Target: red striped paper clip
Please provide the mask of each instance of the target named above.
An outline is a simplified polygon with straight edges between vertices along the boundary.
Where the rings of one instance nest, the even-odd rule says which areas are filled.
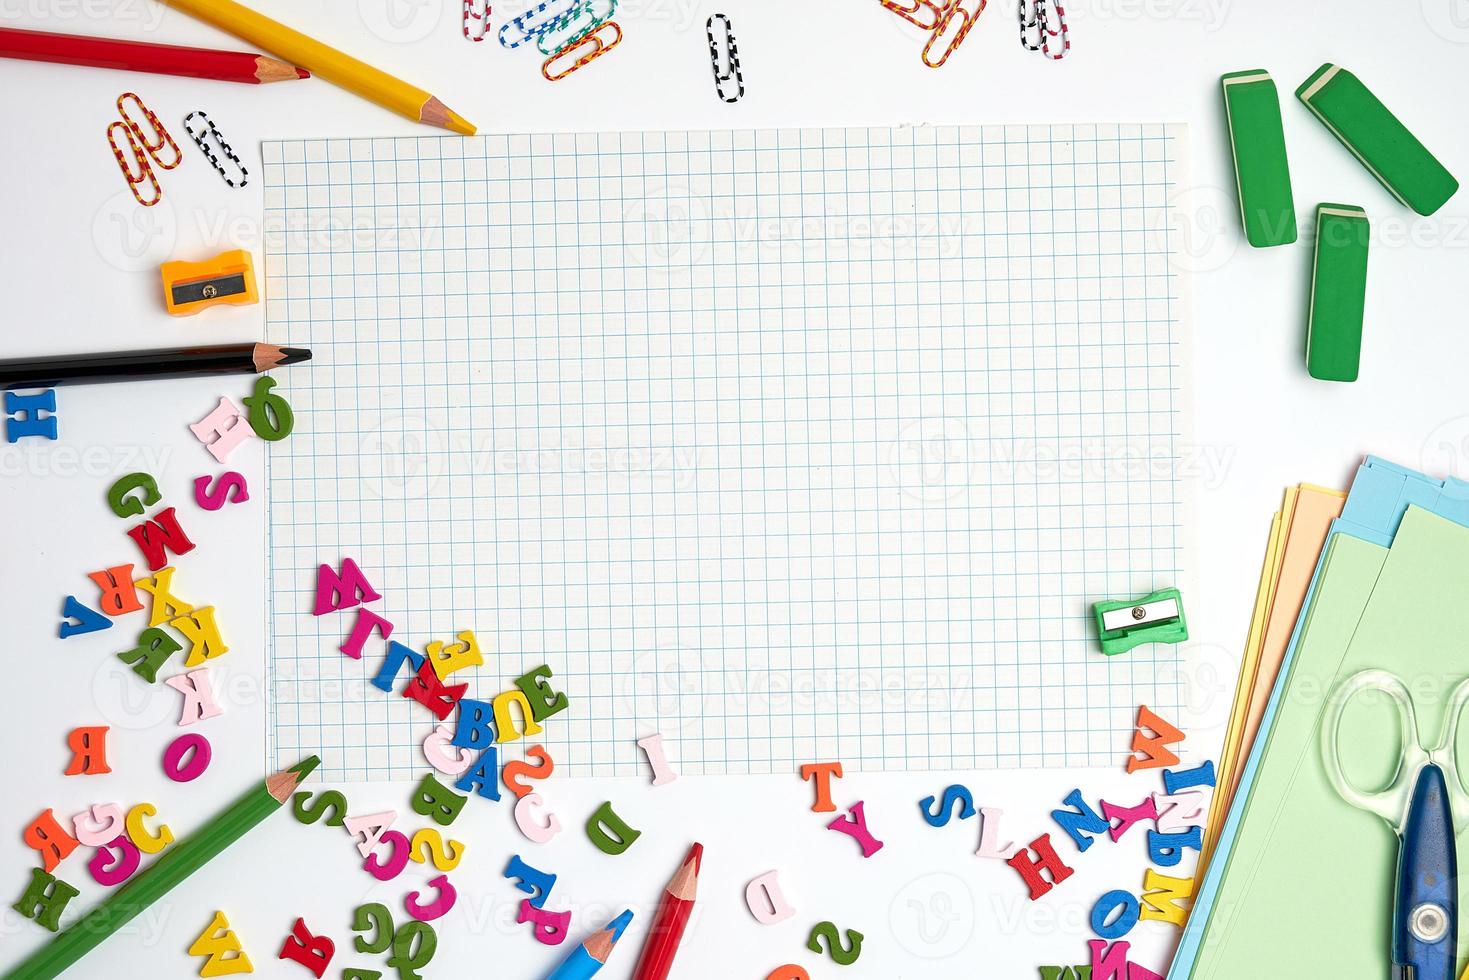
[[[935,69],[941,67],[958,48],[975,25],[986,6],[986,0],[956,0],[945,12],[923,50],[922,57],[924,64]],[[937,44],[941,52],[935,61],[933,53]]]
[[[107,127],[107,138],[118,165],[124,176],[133,195],[139,204],[146,208],[155,205],[161,200],[162,191],[145,150],[140,144],[131,127],[124,122],[114,121]],[[115,135],[120,129],[130,147],[134,162],[130,168]],[[151,198],[145,199],[138,187],[146,182],[152,186]]]
[[[612,49],[622,40],[621,27],[614,21],[606,21],[588,33],[584,34],[547,58],[542,64],[542,74],[549,82],[561,80]],[[575,55],[573,62],[563,70],[559,66],[560,60]],[[611,40],[604,39],[603,32],[611,28]],[[558,64],[557,71],[552,71],[552,64]],[[582,53],[583,48],[589,49]]]
[[[953,2],[948,0],[941,5],[933,0],[878,0],[884,7],[928,33],[934,31]]]
[[[156,116],[135,93],[127,92],[118,97],[116,105],[122,120],[111,122],[106,131],[109,145],[135,199],[143,207],[155,206],[161,199],[162,191],[154,169],[169,170],[176,168],[182,161],[181,149]],[[128,110],[129,99],[149,124],[152,135],[147,134]],[[119,129],[123,133],[133,159],[130,166],[116,136]],[[152,187],[152,194],[146,198],[138,189],[146,183]],[[166,148],[171,150],[172,161],[167,163],[161,153]]]
[[[1043,55],[1053,61],[1062,59],[1070,50],[1071,46],[1064,8],[1058,1],[1054,6],[1056,21],[1058,25],[1057,30],[1051,30],[1049,24],[1049,17],[1045,12],[1044,0],[1038,0],[1042,5],[1041,28],[1042,26],[1041,48]],[[1051,38],[1060,37],[1059,48],[1056,53],[1052,54]]]
[[[462,27],[463,35],[466,39],[477,43],[483,41],[487,33],[492,9],[489,0],[480,0],[476,6],[476,0],[463,0],[462,17]]]
[[[136,93],[127,92],[119,96],[116,105],[123,122],[132,130],[154,163],[163,170],[175,169],[182,161],[182,154],[178,145],[162,124],[154,112],[145,105]],[[136,120],[129,114],[126,103],[130,99],[147,121],[153,133],[151,137],[145,133]],[[172,151],[172,162],[165,163],[159,154],[165,147]]]

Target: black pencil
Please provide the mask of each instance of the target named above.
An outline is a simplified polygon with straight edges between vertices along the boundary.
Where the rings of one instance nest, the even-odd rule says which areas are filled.
[[[261,343],[244,343],[227,345],[37,357],[0,360],[0,389],[52,387],[61,384],[86,384],[246,373],[253,374],[311,359],[311,350]]]

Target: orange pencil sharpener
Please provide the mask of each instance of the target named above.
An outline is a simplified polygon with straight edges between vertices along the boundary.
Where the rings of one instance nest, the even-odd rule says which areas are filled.
[[[175,316],[194,315],[209,307],[221,304],[244,305],[256,303],[258,299],[251,255],[247,250],[231,250],[200,262],[176,261],[165,262],[160,266],[167,312]]]

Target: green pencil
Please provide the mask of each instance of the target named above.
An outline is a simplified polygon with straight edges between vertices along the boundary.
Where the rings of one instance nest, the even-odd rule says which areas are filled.
[[[321,762],[313,755],[294,766],[269,777],[225,809],[212,822],[167,850],[153,865],[128,882],[5,975],[8,980],[48,980],[56,976],[232,844],[288,800],[295,789]]]

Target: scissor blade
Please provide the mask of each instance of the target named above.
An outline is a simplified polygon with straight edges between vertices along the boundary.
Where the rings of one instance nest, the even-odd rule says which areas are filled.
[[[1438,766],[1429,762],[1418,773],[1401,839],[1395,907],[1393,948],[1394,976],[1412,980],[1453,980],[1457,939],[1457,864],[1452,818],[1444,774]]]

